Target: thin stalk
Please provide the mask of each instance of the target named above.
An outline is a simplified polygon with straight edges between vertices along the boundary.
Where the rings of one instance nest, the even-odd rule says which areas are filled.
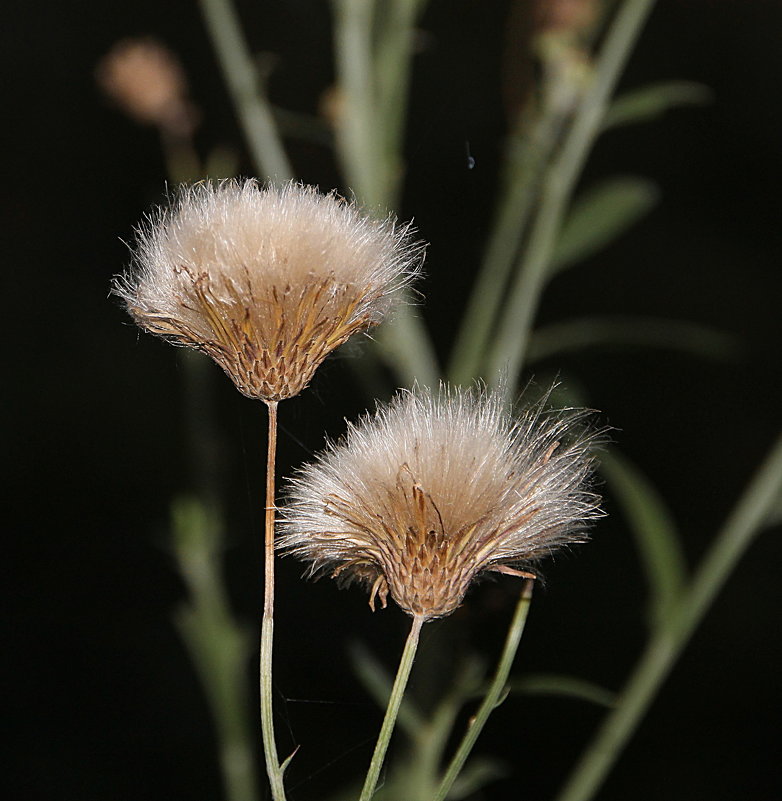
[[[726,521],[669,621],[658,626],[632,675],[621,694],[613,711],[609,713],[558,796],[556,801],[588,801],[594,796],[631,737],[689,639],[738,561],[760,529],[782,493],[782,435],[770,453]]]
[[[533,592],[533,580],[525,579],[521,593],[506,639],[498,666],[487,693],[479,709],[470,721],[466,732],[458,748],[450,762],[433,801],[444,801],[465,763],[491,713],[499,704],[506,689],[509,674],[524,630]]]
[[[239,19],[230,0],[199,0],[203,17],[246,138],[255,167],[259,175],[281,183],[291,179],[293,173],[278,133],[270,106],[262,91],[254,62],[243,35]]]
[[[374,793],[407,684],[417,648],[421,629],[425,619],[419,616],[415,616],[402,654],[384,718],[368,771],[360,797],[360,801],[370,801]]]
[[[268,426],[266,484],[264,565],[264,599],[260,651],[260,702],[262,735],[266,767],[274,801],[284,801],[283,772],[279,761],[274,733],[272,693],[273,616],[274,598],[274,547],[275,503],[275,472],[277,429],[277,401],[271,401],[267,403],[268,413]]]
[[[532,325],[549,272],[557,236],[561,228],[563,218],[576,184],[592,146],[599,133],[612,93],[643,25],[654,4],[654,0],[626,0],[616,13],[598,61],[592,83],[581,99],[560,153],[543,179],[539,209],[531,230],[529,242],[522,256],[499,327],[495,343],[487,358],[487,378],[499,386],[501,380],[511,394],[523,367]],[[508,381],[502,381],[504,375],[508,376]]]

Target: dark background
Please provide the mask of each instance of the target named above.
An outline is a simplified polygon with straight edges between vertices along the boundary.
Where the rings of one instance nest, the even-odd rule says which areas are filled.
[[[33,2],[6,5],[4,126],[12,135],[3,153],[5,401],[7,620],[4,648],[16,670],[4,700],[12,741],[4,774],[18,799],[200,800],[220,797],[210,716],[170,617],[185,595],[166,547],[168,502],[191,484],[182,421],[181,377],[175,350],[138,332],[108,293],[110,278],[125,265],[132,226],[164,192],[165,171],[156,136],[109,107],[93,84],[94,65],[116,40],[129,35],[157,35],[181,56],[204,117],[198,146],[242,142],[194,2]],[[650,314],[705,323],[739,338],[742,353],[734,360],[705,359],[661,350],[592,350],[543,366],[580,385],[616,432],[615,440],[652,478],[677,515],[690,565],[696,564],[779,429],[782,177],[782,115],[780,111],[782,3],[660,0],[622,83],[628,87],[671,78],[700,81],[715,91],[711,106],[672,112],[659,122],[615,132],[601,139],[583,181],[626,171],[655,178],[664,199],[652,215],[604,252],[551,284],[539,316],[544,322],[597,311]],[[756,541],[700,628],[600,795],[599,799],[775,799],[779,790],[780,532],[778,526]],[[499,67],[507,3],[433,0],[422,26],[428,33],[415,65],[404,209],[430,243],[422,312],[444,356],[483,244],[504,128]],[[355,685],[344,650],[348,640],[365,640],[391,666],[400,650],[407,622],[396,608],[372,616],[360,591],[299,582],[299,566],[285,562],[280,569],[276,686],[291,733],[280,746],[302,743],[291,773],[291,801],[322,798],[368,762],[380,714]],[[591,544],[548,565],[546,588],[537,594],[516,669],[573,674],[618,688],[642,645],[646,590],[628,529],[609,497],[610,518],[598,526]],[[493,717],[477,750],[506,759],[513,773],[484,792],[484,799],[551,798],[601,714],[577,700],[511,698]],[[237,615],[253,626],[259,608],[263,409],[236,393],[215,368],[215,390],[223,442],[231,541],[225,560]],[[271,90],[275,103],[310,112],[331,78],[328,4],[292,0],[243,4],[254,47],[278,54]],[[282,406],[280,473],[286,474],[366,406],[340,355],[328,362],[308,392]],[[456,620],[489,659],[498,652],[517,584],[503,580],[478,586]],[[290,150],[301,178],[330,189],[339,179],[327,150],[299,143]],[[477,163],[467,170],[465,141]],[[423,637],[437,643],[437,623]]]

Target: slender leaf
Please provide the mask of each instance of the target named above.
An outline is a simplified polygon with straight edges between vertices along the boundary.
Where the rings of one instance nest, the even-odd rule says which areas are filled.
[[[673,518],[659,493],[644,474],[629,460],[615,451],[603,455],[601,459],[601,469],[611,489],[622,508],[635,537],[650,589],[650,600],[648,609],[649,621],[652,626],[660,625],[669,618],[669,614],[680,597],[686,582],[686,564]]]
[[[390,697],[392,685],[392,678],[381,664],[366,647],[358,643],[353,643],[349,648],[349,656],[355,673],[364,688],[381,709],[385,709]],[[417,732],[426,724],[424,719],[409,697],[405,697],[400,707],[397,719],[397,723],[407,736],[415,739]]]
[[[530,674],[510,680],[510,694],[541,695],[549,695],[562,696],[580,700],[606,707],[612,707],[616,698],[615,693],[594,683],[571,676],[550,674]]]
[[[738,356],[739,346],[734,337],[706,326],[691,322],[649,317],[613,316],[609,317],[584,317],[549,325],[538,329],[533,333],[528,357],[530,361],[540,360],[587,348],[609,345],[628,347],[652,347],[665,348],[688,353],[701,357],[716,359],[729,359]]]
[[[600,250],[618,237],[647,214],[659,200],[659,190],[654,183],[644,178],[629,176],[609,178],[576,199],[565,221],[554,251],[550,268],[552,272],[562,270]]]
[[[659,117],[672,108],[684,106],[709,104],[714,97],[711,89],[701,84],[687,81],[671,81],[650,84],[623,94],[616,98],[609,108],[603,124],[604,130],[613,127],[649,121]]]
[[[509,769],[503,762],[487,757],[475,757],[468,763],[454,783],[447,797],[447,801],[459,801],[470,796],[492,781],[503,778],[509,774]]]

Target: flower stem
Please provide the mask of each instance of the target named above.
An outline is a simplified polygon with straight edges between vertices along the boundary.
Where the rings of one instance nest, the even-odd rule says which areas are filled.
[[[525,579],[523,586],[495,674],[484,700],[476,713],[470,721],[466,732],[456,752],[451,760],[433,801],[444,801],[451,789],[491,713],[501,703],[511,668],[524,630],[531,601],[534,583],[532,579]]]
[[[374,793],[385,756],[391,737],[410,674],[418,644],[420,632],[425,619],[419,616],[415,616],[402,654],[384,718],[369,768],[361,794],[360,801],[370,801]]]
[[[265,516],[264,577],[264,598],[260,650],[260,703],[262,735],[266,767],[274,801],[284,801],[283,773],[279,761],[274,734],[272,692],[273,615],[274,599],[274,536],[275,514],[275,466],[277,431],[277,401],[268,401],[267,405],[268,411],[268,431]]]
[[[737,562],[760,529],[782,493],[782,435],[731,513],[669,619],[659,624],[613,710],[607,717],[558,796],[556,801],[588,801],[594,796],[626,745],[687,642]]]

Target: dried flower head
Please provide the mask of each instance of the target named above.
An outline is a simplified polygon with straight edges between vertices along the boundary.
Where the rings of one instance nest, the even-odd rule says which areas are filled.
[[[324,358],[354,333],[377,325],[388,310],[394,294],[419,272],[423,247],[411,240],[409,227],[398,227],[392,219],[378,221],[361,213],[357,207],[334,194],[322,195],[315,188],[293,183],[264,189],[254,180],[201,183],[181,190],[171,208],[159,210],[138,230],[133,270],[114,285],[140,327],[180,344],[208,353],[225,371],[244,395],[272,402],[294,396],[305,387]]]
[[[305,466],[289,484],[289,502],[284,512],[279,548],[312,564],[309,573],[365,583],[371,590],[370,606],[377,596],[384,606],[388,593],[408,614],[426,619],[448,615],[457,608],[474,578],[483,571],[516,572],[511,566],[532,563],[563,545],[583,541],[586,523],[599,515],[599,497],[588,490],[595,436],[582,429],[583,411],[545,412],[541,403],[515,418],[505,411],[500,396],[484,392],[441,389],[438,396],[427,391],[401,392],[387,407],[351,426],[343,442],[329,445],[316,462]]]

